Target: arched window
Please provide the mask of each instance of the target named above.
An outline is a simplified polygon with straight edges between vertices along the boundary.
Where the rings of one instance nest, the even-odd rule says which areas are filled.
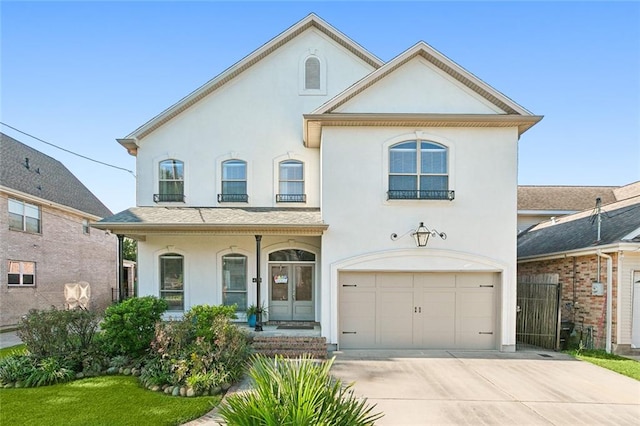
[[[448,151],[446,147],[435,142],[414,140],[398,143],[389,148],[389,180],[388,199],[453,199],[453,191],[448,190]]]
[[[237,305],[237,311],[245,311],[247,307],[247,257],[240,254],[229,254],[222,257],[222,284],[222,304],[226,306]]]
[[[314,56],[310,56],[305,60],[305,64],[304,68],[305,72],[304,87],[305,90],[321,90],[321,67],[320,60]]]
[[[159,166],[159,186],[158,184],[159,193],[154,195],[154,202],[184,202],[184,163],[181,161],[173,159],[160,161]]]
[[[234,159],[225,161],[222,164],[222,190],[221,194],[218,194],[218,202],[248,202],[247,187],[247,162],[240,160]]]
[[[306,202],[306,196],[304,188],[304,167],[302,162],[294,160],[287,160],[279,163],[279,192],[276,196],[276,202]]]
[[[160,267],[160,298],[166,300],[169,306],[170,311],[184,311],[184,259],[182,255],[172,253],[160,255],[159,261]]]

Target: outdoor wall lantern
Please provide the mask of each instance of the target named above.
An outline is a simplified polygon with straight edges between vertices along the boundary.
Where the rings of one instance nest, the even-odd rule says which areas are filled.
[[[395,233],[391,234],[391,239],[394,241],[405,236],[409,234],[413,237],[418,247],[425,247],[427,244],[430,236],[436,237],[437,236],[446,241],[447,236],[444,232],[440,232],[434,229],[429,230],[421,221],[419,225],[415,230],[411,230],[400,236]]]

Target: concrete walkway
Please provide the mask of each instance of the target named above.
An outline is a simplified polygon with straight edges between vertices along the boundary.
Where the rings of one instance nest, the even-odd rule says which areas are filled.
[[[376,404],[375,411],[382,411],[385,415],[376,425],[514,425],[637,425],[640,418],[640,382],[585,362],[578,361],[561,353],[540,351],[508,353],[487,352],[423,351],[368,351],[340,351],[331,372],[346,383],[356,382],[354,388],[356,395],[367,398],[369,403]]]
[[[18,337],[16,332],[14,331],[9,331],[11,332],[6,332],[0,333],[0,349],[2,349],[13,346],[21,344],[22,342]]]

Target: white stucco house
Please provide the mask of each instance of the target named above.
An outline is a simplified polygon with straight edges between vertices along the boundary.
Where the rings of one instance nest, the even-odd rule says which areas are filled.
[[[268,309],[268,321],[317,321],[329,344],[342,348],[438,348],[515,350],[517,154],[519,137],[541,119],[491,87],[422,41],[385,63],[316,15],[311,14],[119,141],[137,160],[137,206],[102,220],[97,227],[139,240],[139,294],[167,298],[175,315],[196,304],[239,304],[241,312],[259,299]],[[433,234],[425,246],[418,248],[414,234],[421,223]]]

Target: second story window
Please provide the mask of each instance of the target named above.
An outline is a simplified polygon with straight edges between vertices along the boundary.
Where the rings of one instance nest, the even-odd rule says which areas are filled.
[[[10,198],[8,201],[9,225],[9,229],[34,233],[41,233],[41,212],[39,206]]]
[[[448,172],[448,149],[444,146],[433,142],[423,141],[407,141],[391,146],[389,153],[389,182],[388,199],[437,199],[452,200],[455,192],[449,191]]]
[[[90,234],[90,227],[89,220],[85,219],[83,219],[82,227],[83,231],[83,233],[87,235]]]
[[[306,195],[304,189],[304,167],[302,162],[293,160],[281,161],[279,167],[279,192],[276,196],[276,202],[306,202]]]
[[[154,202],[184,202],[184,162],[177,160],[171,159],[160,162],[159,167],[159,193],[154,195]]]
[[[222,163],[222,192],[218,196],[218,202],[248,202],[247,187],[247,162],[240,160],[228,160]]]

